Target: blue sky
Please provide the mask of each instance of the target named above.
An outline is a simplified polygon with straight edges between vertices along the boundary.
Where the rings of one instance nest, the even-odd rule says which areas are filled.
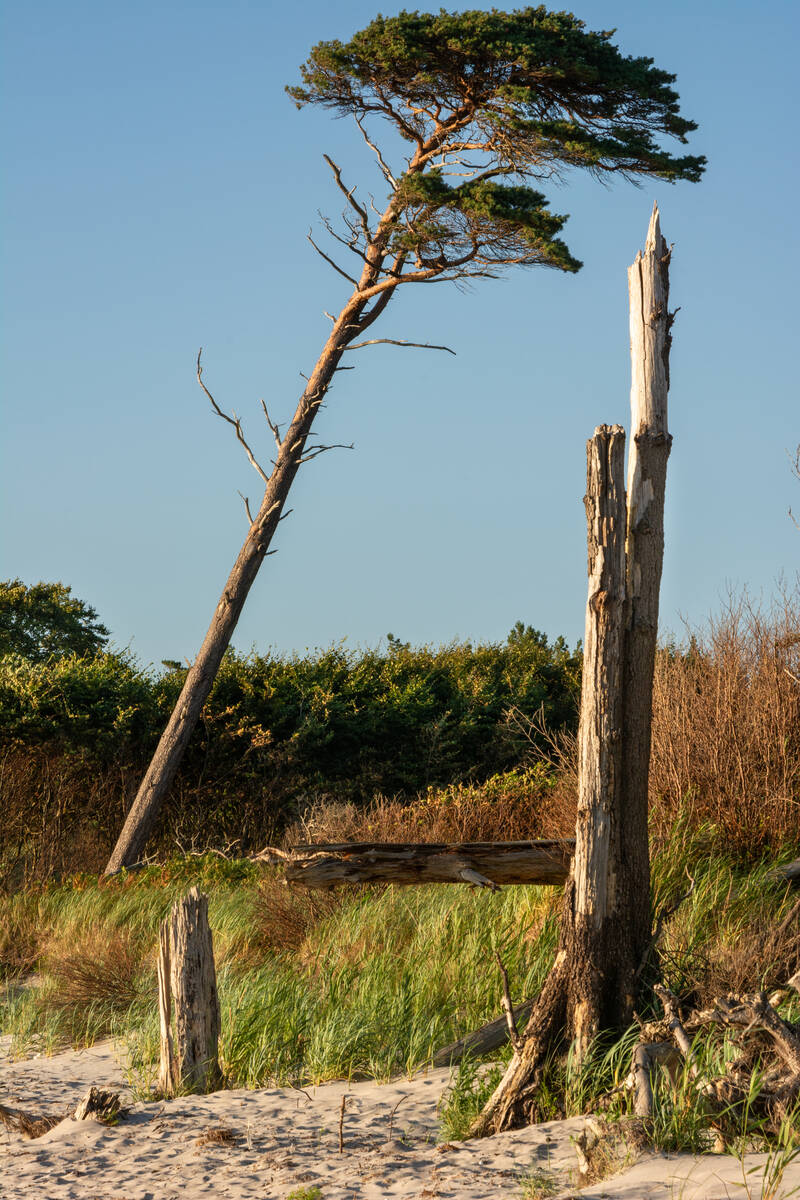
[[[616,28],[619,46],[677,73],[683,113],[700,123],[690,145],[711,163],[702,184],[603,185],[575,176],[550,190],[553,210],[571,214],[564,236],[585,267],[577,277],[528,270],[460,292],[451,286],[410,287],[391,304],[374,335],[448,344],[458,356],[371,346],[333,389],[319,427],[324,440],[356,444],[304,466],[292,492],[292,508],[246,606],[234,645],[299,651],[346,638],[350,645],[375,645],[388,630],[415,643],[502,639],[517,619],[573,641],[582,635],[585,599],[584,444],[597,423],[628,423],[627,266],[642,243],[654,197],[673,251],[672,299],[681,309],[674,330],[670,424],[675,439],[669,469],[662,629],[676,631],[718,609],[730,587],[768,598],[781,575],[793,581],[800,561],[800,535],[786,513],[800,498],[786,455],[800,440],[796,362],[797,196],[796,115],[789,102],[799,21],[793,3],[672,2],[667,8],[624,0],[588,0],[572,8],[591,28]],[[6,0],[3,31],[3,529],[0,576],[64,581],[97,608],[118,646],[129,646],[143,662],[194,655],[247,527],[237,489],[256,499],[258,479],[196,385],[193,360],[202,344],[207,382],[221,404],[240,412],[253,442],[269,450],[258,398],[286,420],[327,331],[323,311],[340,305],[348,287],[316,257],[305,237],[321,211],[340,211],[323,152],[342,163],[348,180],[378,189],[370,161],[349,125],[321,112],[297,111],[283,93],[314,41],[353,34],[377,13],[370,2],[216,3]]]

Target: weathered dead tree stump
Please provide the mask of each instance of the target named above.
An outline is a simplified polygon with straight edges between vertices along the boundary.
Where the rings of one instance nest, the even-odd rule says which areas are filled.
[[[160,1036],[159,1090],[165,1095],[212,1092],[221,1082],[218,1054],[220,1015],[211,932],[208,921],[208,898],[195,887],[175,903],[170,914],[161,925],[158,968]],[[174,1024],[171,1018],[174,1001]]]
[[[517,1124],[527,1119],[542,1065],[554,1041],[564,1032],[585,1046],[599,1030],[609,1008],[609,992],[614,995],[620,920],[618,879],[620,835],[617,816],[621,780],[623,639],[625,615],[625,544],[626,526],[624,449],[626,436],[620,426],[599,426],[587,444],[587,485],[586,500],[589,586],[587,602],[579,743],[579,788],[575,859],[565,891],[560,938],[555,963],[531,1016],[526,1033],[501,1082],[471,1130],[473,1137]]]
[[[588,446],[587,497],[589,580],[579,742],[579,794],[574,867],[565,889],[560,938],[554,966],[534,1007],[524,1036],[505,1074],[471,1131],[474,1137],[536,1119],[538,1084],[547,1059],[557,1045],[573,1039],[579,1058],[599,1032],[624,1026],[632,1017],[637,986],[651,941],[650,878],[647,814],[653,672],[663,551],[663,508],[670,439],[667,427],[668,362],[672,317],[667,308],[669,251],[660,229],[658,209],[654,205],[645,247],[629,270],[631,365],[631,440],[626,501],[623,465],[624,431],[618,426],[600,426]]]

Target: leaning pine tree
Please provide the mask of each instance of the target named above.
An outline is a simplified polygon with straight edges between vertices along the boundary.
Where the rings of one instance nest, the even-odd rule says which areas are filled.
[[[311,242],[351,289],[332,326],[284,434],[264,409],[277,448],[271,472],[264,470],[247,442],[238,418],[226,415],[208,393],[216,412],[231,423],[264,485],[263,497],[250,525],[209,627],[106,869],[109,873],[138,860],[200,715],[258,569],[268,551],[298,468],[328,447],[309,442],[315,418],[345,355],[361,346],[382,341],[410,345],[391,338],[365,338],[401,285],[494,276],[511,266],[547,266],[574,273],[581,266],[558,236],[566,219],[549,211],[545,195],[526,183],[548,179],[574,167],[599,175],[698,181],[704,168],[703,157],[671,154],[660,145],[664,135],[683,143],[696,125],[680,116],[673,76],[655,67],[652,59],[623,56],[605,32],[589,32],[577,17],[536,7],[511,12],[409,13],[377,18],[348,42],[332,41],[317,44],[301,69],[302,83],[286,89],[298,105],[319,104],[355,121],[385,181],[389,196],[382,212],[363,200],[332,159],[324,156],[345,202],[341,226],[324,223],[334,243],[330,253]],[[386,122],[407,148],[400,167],[377,142],[376,121]],[[346,254],[347,267],[333,257],[337,248]]]

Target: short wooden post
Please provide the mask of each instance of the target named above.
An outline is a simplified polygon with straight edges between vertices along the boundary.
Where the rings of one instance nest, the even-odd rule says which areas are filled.
[[[158,970],[160,1033],[159,1089],[164,1094],[213,1091],[221,1081],[218,1054],[220,1015],[211,932],[208,921],[208,898],[193,887],[187,895],[175,903],[169,916],[161,925]],[[174,1032],[172,1017],[174,1000]]]

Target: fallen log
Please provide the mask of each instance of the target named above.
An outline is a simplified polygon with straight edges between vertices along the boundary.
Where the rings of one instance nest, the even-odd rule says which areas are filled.
[[[268,846],[254,860],[286,867],[286,881],[324,889],[343,883],[387,882],[404,885],[431,883],[466,883],[495,890],[502,884],[530,884],[557,885],[565,883],[574,849],[574,839],[476,843],[337,843],[292,846],[287,852]]]
[[[783,880],[792,884],[800,885],[800,858],[793,861],[774,868],[769,872],[769,876],[774,879]]]

